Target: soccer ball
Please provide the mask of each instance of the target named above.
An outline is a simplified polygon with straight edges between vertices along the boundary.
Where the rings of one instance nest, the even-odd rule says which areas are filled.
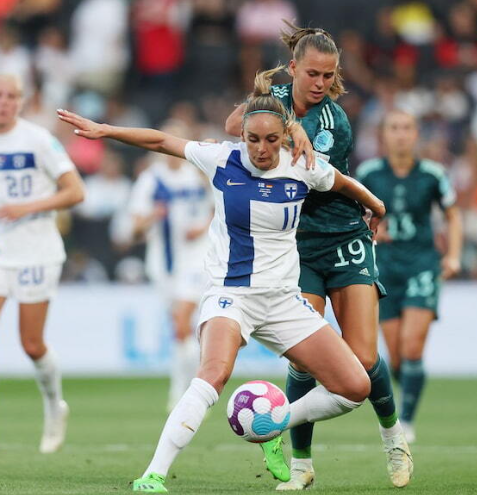
[[[287,426],[290,418],[290,405],[286,396],[280,388],[266,381],[250,381],[237,388],[230,398],[227,407],[227,413],[229,424],[237,435],[249,442],[258,443],[266,442],[280,435]]]

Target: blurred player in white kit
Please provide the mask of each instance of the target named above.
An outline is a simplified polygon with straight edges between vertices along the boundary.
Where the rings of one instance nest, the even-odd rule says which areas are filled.
[[[173,156],[160,156],[154,154],[150,166],[140,174],[133,188],[130,207],[133,218],[135,236],[145,235],[147,240],[146,257],[146,270],[149,278],[154,282],[161,297],[171,312],[174,335],[174,345],[170,378],[170,386],[167,410],[171,411],[188,387],[197,370],[199,359],[199,347],[193,332],[195,312],[205,289],[206,279],[204,262],[208,247],[208,230],[213,212],[212,200],[206,180],[196,167],[184,160]],[[181,135],[187,134],[182,123],[170,121],[165,127],[165,131]]]
[[[45,344],[44,331],[50,299],[55,294],[61,274],[62,265],[66,257],[62,240],[56,225],[56,210],[70,207],[82,201],[84,197],[82,181],[75,168],[59,141],[46,130],[19,117],[22,104],[22,85],[19,79],[11,75],[0,75],[0,314],[7,298],[13,298],[19,302],[19,328],[22,347],[33,363],[39,388],[44,401],[44,428],[40,446],[40,453],[52,453],[58,450],[64,442],[68,412],[68,406],[62,396],[61,374],[56,356],[52,349]]]

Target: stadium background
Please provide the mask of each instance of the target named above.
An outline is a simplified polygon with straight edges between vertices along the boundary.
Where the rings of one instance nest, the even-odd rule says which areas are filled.
[[[332,33],[343,52],[341,62],[348,93],[338,100],[349,116],[356,140],[350,166],[352,171],[360,161],[379,154],[378,126],[383,113],[395,103],[412,109],[422,121],[422,155],[444,163],[453,179],[464,218],[465,242],[461,280],[445,285],[440,321],[434,327],[425,358],[432,374],[477,374],[477,361],[473,353],[477,340],[471,324],[477,289],[477,0],[416,2],[377,0],[258,0],[252,1],[198,0],[3,0],[0,4],[0,71],[18,73],[26,83],[25,117],[48,128],[60,138],[85,179],[88,200],[70,213],[61,213],[60,221],[69,254],[58,299],[53,303],[48,327],[49,339],[58,350],[66,374],[163,374],[169,366],[170,325],[159,297],[145,278],[143,263],[144,244],[131,242],[127,201],[132,182],[150,158],[141,151],[115,143],[80,139],[55,118],[55,108],[68,108],[95,119],[126,126],[159,126],[170,118],[186,121],[192,139],[227,139],[223,130],[226,116],[250,89],[256,70],[289,61],[289,54],[278,40],[283,18],[294,19],[296,24],[322,27]],[[0,348],[0,373],[14,375],[31,374],[30,362],[21,354],[14,329],[16,312],[11,302],[2,317],[2,344]],[[285,365],[255,344],[242,353],[237,370],[282,375]],[[445,246],[444,231],[438,241]]]

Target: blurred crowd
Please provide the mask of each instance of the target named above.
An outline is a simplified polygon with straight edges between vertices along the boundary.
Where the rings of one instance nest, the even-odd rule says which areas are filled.
[[[139,150],[119,144],[80,139],[56,119],[55,108],[67,108],[94,119],[117,125],[159,127],[172,118],[186,123],[191,139],[228,139],[223,130],[226,117],[251,89],[255,72],[262,68],[273,68],[278,62],[287,63],[291,55],[279,39],[284,19],[329,30],[342,50],[341,60],[347,93],[339,99],[354,129],[355,147],[351,162],[352,171],[361,161],[380,154],[379,124],[384,113],[396,104],[410,109],[420,118],[422,138],[421,155],[445,164],[457,190],[458,201],[464,215],[465,241],[462,278],[477,278],[477,0],[434,1],[336,0],[332,3],[318,0],[1,0],[0,5],[0,72],[19,74],[25,82],[26,100],[23,116],[51,130],[61,140],[86,181],[87,200],[72,213],[59,216],[69,255],[63,278],[76,281],[118,281],[137,284],[145,280],[143,265],[143,243],[132,239],[128,203],[131,186],[140,171],[149,165],[151,157]],[[285,73],[279,82],[289,81]]]

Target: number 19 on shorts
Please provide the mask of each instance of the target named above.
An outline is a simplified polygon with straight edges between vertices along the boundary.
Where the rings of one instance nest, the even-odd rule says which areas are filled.
[[[366,252],[364,244],[361,239],[356,239],[351,241],[346,245],[339,246],[336,251],[337,253],[338,261],[333,265],[336,267],[342,267],[350,265],[350,263],[357,265],[361,264],[365,260]]]

